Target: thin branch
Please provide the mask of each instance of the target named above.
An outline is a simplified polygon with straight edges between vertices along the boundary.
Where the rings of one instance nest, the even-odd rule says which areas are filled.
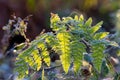
[[[63,65],[57,65],[59,66],[55,66],[48,68],[44,68],[44,71],[50,71],[54,69],[62,66]],[[39,72],[42,72],[42,69],[40,69]]]
[[[83,42],[85,44],[87,53],[92,53],[91,50],[91,45],[85,40],[83,39],[79,42]]]

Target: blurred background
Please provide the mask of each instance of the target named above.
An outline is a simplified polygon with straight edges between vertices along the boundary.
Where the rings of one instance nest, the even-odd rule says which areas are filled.
[[[104,23],[102,29],[110,32],[113,33],[113,30],[112,30],[116,25],[116,21],[118,16],[116,15],[120,8],[120,0],[0,0],[0,39],[1,43],[0,47],[2,47],[3,41],[1,41],[3,37],[4,31],[3,32],[2,27],[6,25],[11,17],[11,15],[15,14],[18,17],[24,18],[29,15],[33,15],[30,19],[27,32],[27,37],[31,40],[35,38],[40,32],[41,31],[44,29],[47,31],[50,31],[49,24],[50,26],[50,12],[59,14],[60,17],[64,16],[68,16],[72,14],[73,13],[83,14],[86,18],[91,17],[93,18],[93,24],[94,24],[102,20],[104,21]]]
[[[40,33],[41,30],[45,29],[46,31],[50,31],[49,24],[50,26],[50,12],[59,14],[59,16],[68,16],[72,14],[72,13],[83,14],[86,18],[91,17],[93,18],[93,22],[96,23],[102,20],[104,21],[103,28],[102,26],[103,30],[104,30],[108,31],[112,33],[113,31],[111,30],[115,27],[116,21],[115,23],[116,17],[116,12],[119,11],[120,7],[120,0],[0,0],[0,41],[2,40],[4,32],[2,29],[2,27],[8,23],[8,20],[12,17],[10,16],[14,14],[18,17],[24,18],[25,17],[29,15],[33,15],[30,19],[27,32],[27,37],[31,40]],[[2,43],[0,46],[1,47],[2,47]]]
[[[17,17],[21,17],[22,19],[29,15],[33,15],[30,19],[28,26],[27,35],[27,37],[31,40],[33,40],[44,28],[46,31],[51,31],[50,27],[50,13],[57,13],[60,17],[74,15],[74,13],[79,14],[83,14],[87,20],[88,17],[92,17],[93,19],[93,25],[100,21],[104,21],[104,23],[101,30],[107,31],[111,33],[111,34],[115,32],[114,29],[115,27],[120,27],[120,0],[0,0],[0,76],[0,80],[8,80],[8,78],[12,75],[13,67],[11,63],[13,61],[7,60],[2,58],[3,55],[1,53],[3,53],[3,47],[5,46],[7,38],[6,39],[5,33],[2,29],[2,27],[6,25],[11,17],[11,15],[15,14]],[[14,79],[9,79],[12,80]]]

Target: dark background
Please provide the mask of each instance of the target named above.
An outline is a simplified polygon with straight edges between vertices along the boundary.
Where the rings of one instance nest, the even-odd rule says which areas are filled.
[[[35,38],[40,32],[41,31],[44,29],[47,31],[50,31],[49,24],[50,26],[50,14],[51,12],[59,14],[60,17],[65,16],[69,16],[70,14],[75,12],[76,13],[83,14],[86,18],[91,17],[93,18],[93,24],[94,24],[102,20],[104,21],[104,23],[102,29],[108,31],[112,33],[112,29],[116,26],[115,23],[116,18],[115,18],[116,13],[120,8],[120,0],[0,0],[0,41],[2,40],[4,33],[4,31],[2,29],[3,26],[7,24],[9,19],[10,19],[12,14],[14,14],[18,17],[25,18],[27,16],[32,14],[33,15],[30,19],[27,32],[27,37],[31,40]],[[2,41],[0,47],[2,47],[2,43],[3,45]]]

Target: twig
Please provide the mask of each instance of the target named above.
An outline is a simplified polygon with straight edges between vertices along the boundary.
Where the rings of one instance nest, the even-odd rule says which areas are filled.
[[[86,40],[82,39],[81,42],[83,42],[85,44],[87,53],[92,53],[90,48],[91,46]]]
[[[55,66],[48,68],[44,68],[44,71],[49,71],[62,66],[63,65],[57,65],[59,66]],[[40,69],[39,72],[42,72],[42,69]]]

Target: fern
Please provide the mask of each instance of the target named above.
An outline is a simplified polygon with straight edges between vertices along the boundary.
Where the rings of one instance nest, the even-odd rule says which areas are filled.
[[[15,72],[18,72],[18,76],[19,74],[18,78],[22,78],[26,77],[27,74],[28,76],[28,65],[26,65],[26,63],[23,59],[19,59],[16,63],[17,67],[15,68]]]
[[[92,26],[92,18],[90,18],[86,21],[85,21],[83,16],[81,15],[80,17],[76,15],[75,16],[74,18],[70,17],[63,17],[61,20],[60,18],[57,14],[53,14],[52,12],[50,21],[51,23],[51,27],[54,32],[50,32],[44,33],[40,35],[34,40],[30,42],[28,48],[23,51],[18,55],[16,64],[17,66],[16,70],[19,72],[19,76],[21,77],[25,77],[24,75],[30,74],[28,72],[28,68],[30,67],[35,70],[38,71],[42,68],[42,65],[50,66],[50,58],[49,54],[51,50],[55,51],[55,53],[60,55],[60,59],[65,73],[68,73],[71,63],[73,63],[75,73],[79,72],[80,67],[82,64],[82,62],[84,55],[83,53],[86,53],[92,56],[93,60],[87,62],[92,62],[96,69],[97,69],[99,73],[101,69],[102,60],[104,59],[104,51],[108,43],[109,44],[111,43],[104,39],[110,33],[106,32],[98,32],[99,28],[100,29],[103,22],[100,22],[94,26]],[[19,71],[23,69],[23,68],[24,67],[25,68],[24,71]],[[21,67],[20,65],[22,65],[23,67]],[[46,64],[43,64],[44,63]],[[24,73],[25,72],[27,73]]]
[[[70,49],[69,45],[70,47],[70,38],[71,38],[69,33],[65,32],[62,32],[57,34],[57,38],[59,41],[59,47],[61,51],[61,55],[60,56],[61,62],[63,66],[63,68],[66,73],[68,72],[70,65],[71,60],[70,62],[71,58]]]
[[[57,36],[52,33],[48,33],[47,35],[48,35],[45,39],[46,44],[47,42],[48,47],[52,48],[52,51],[53,49],[56,53],[60,53],[58,52],[60,51],[58,47],[59,47],[59,45],[58,41],[56,37]]]
[[[83,26],[87,27],[91,27],[92,23],[92,18],[89,18],[85,23],[85,25]]]
[[[25,69],[23,70],[27,70],[26,71],[22,71],[19,73],[19,77],[21,78],[26,76],[25,73],[27,71],[28,71],[29,66],[30,67],[35,70],[38,71],[39,71],[43,62],[44,61],[49,67],[50,65],[50,57],[45,44],[43,40],[46,36],[46,34],[45,34],[41,35],[41,36],[36,38],[35,40],[31,42],[30,46],[26,49],[19,55],[17,59],[18,61],[16,63],[16,67],[17,65],[16,71],[20,72],[19,71],[19,68],[21,68],[21,64],[20,66],[21,63]],[[26,65],[27,62],[28,65]],[[20,76],[23,75],[25,76]]]
[[[33,65],[34,66],[29,65],[34,69],[37,69],[37,71],[40,70],[42,61],[42,59],[40,55],[38,50],[37,49],[33,50],[32,54],[31,52],[32,58],[33,58],[31,62],[34,62],[32,63]]]
[[[98,23],[94,26],[89,29],[89,31],[92,35],[101,28],[101,26],[103,23],[103,21],[102,21]]]
[[[105,46],[102,44],[94,44],[96,45],[92,45],[92,52],[93,50],[92,57],[94,58],[93,63],[98,71],[102,70],[101,69],[101,66],[103,58],[104,58],[104,54],[103,51],[105,50]]]
[[[105,38],[108,34],[108,32],[99,32],[101,33],[96,33],[93,38],[98,40],[101,39]]]
[[[43,60],[47,65],[48,66],[50,66],[50,62],[49,51],[48,53],[47,48],[44,42],[40,42],[42,43],[38,43],[37,48],[39,48],[41,53],[40,54]]]
[[[81,44],[78,40],[71,42],[71,54],[73,58],[74,71],[77,73],[77,71],[78,73],[81,65],[82,65],[83,53],[83,52],[87,52],[85,50],[85,46],[82,42]]]

